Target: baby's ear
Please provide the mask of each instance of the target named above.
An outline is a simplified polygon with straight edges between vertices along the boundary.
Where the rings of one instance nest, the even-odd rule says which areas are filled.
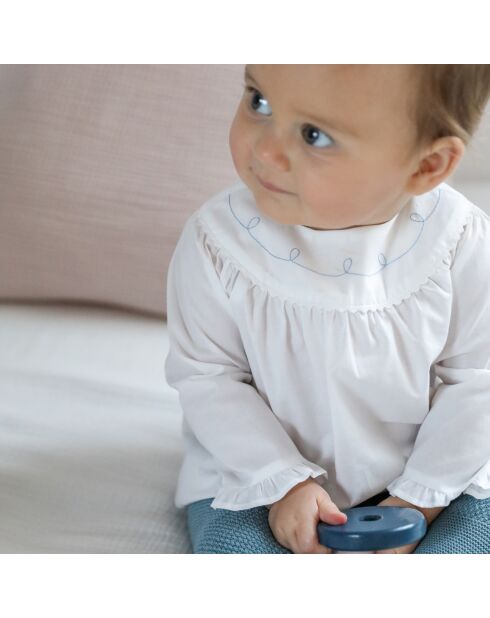
[[[431,146],[426,149],[420,159],[416,170],[409,179],[406,188],[407,192],[416,195],[428,192],[443,182],[452,175],[462,159],[465,153],[466,147],[462,139],[456,136],[447,136],[436,139]]]

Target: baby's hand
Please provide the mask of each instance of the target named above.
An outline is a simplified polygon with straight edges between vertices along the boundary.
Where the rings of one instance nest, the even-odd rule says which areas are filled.
[[[269,511],[269,524],[276,540],[294,553],[333,553],[331,549],[319,543],[318,539],[317,526],[319,521],[334,525],[343,524],[347,522],[347,516],[338,509],[331,499],[328,493],[311,477],[295,486],[280,500],[273,504]]]
[[[445,507],[423,508],[406,501],[396,496],[390,496],[379,503],[377,506],[398,506],[417,509],[424,514],[428,525],[430,525],[437,516],[443,511]],[[408,554],[413,552],[421,541],[423,539],[419,539],[417,542],[400,547],[376,551],[377,554]]]

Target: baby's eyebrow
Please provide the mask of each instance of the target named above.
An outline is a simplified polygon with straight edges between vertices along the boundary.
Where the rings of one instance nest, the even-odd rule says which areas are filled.
[[[327,126],[332,129],[342,133],[351,135],[352,136],[359,137],[359,133],[356,129],[347,126],[342,123],[325,118],[321,118],[311,114],[307,113],[303,113],[302,115],[321,125]],[[260,89],[260,86],[255,78],[251,74],[247,66],[245,66],[244,73],[244,78],[256,84]]]

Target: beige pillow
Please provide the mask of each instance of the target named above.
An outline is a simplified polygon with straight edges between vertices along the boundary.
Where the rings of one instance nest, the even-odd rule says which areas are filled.
[[[243,65],[0,65],[0,300],[46,300],[103,303],[166,316],[166,277],[169,260],[186,219],[210,196],[238,180],[227,145],[229,127],[242,92]],[[488,161],[490,154],[490,126],[488,111],[478,135],[451,182],[466,189],[465,181],[470,181],[483,208],[490,204]]]
[[[233,165],[228,144],[229,127],[241,96],[243,65],[1,65],[0,78],[0,299],[91,302],[118,306],[166,316],[166,277],[169,261],[186,218],[212,194],[239,180]]]

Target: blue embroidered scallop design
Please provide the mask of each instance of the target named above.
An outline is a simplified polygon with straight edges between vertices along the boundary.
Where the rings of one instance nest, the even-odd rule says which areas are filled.
[[[343,272],[339,274],[335,274],[323,273],[310,268],[302,264],[297,261],[301,253],[300,249],[296,247],[292,248],[289,253],[289,257],[283,257],[276,255],[269,251],[251,231],[259,225],[262,217],[256,216],[252,218],[247,224],[242,223],[235,213],[231,205],[230,194],[228,194],[228,203],[232,214],[239,224],[246,229],[251,238],[257,242],[261,247],[274,258],[288,262],[322,276],[333,277],[340,277],[348,274],[352,275],[369,277],[374,275],[385,269],[386,267],[399,260],[413,249],[417,243],[423,231],[426,222],[433,214],[439,204],[441,189],[438,189],[438,195],[437,200],[430,213],[425,218],[420,214],[415,212],[410,214],[410,219],[415,223],[421,224],[417,236],[411,246],[399,256],[389,261],[383,253],[378,253],[378,260],[381,266],[379,269],[372,273],[360,273],[352,271],[352,257],[346,257],[343,261]]]

